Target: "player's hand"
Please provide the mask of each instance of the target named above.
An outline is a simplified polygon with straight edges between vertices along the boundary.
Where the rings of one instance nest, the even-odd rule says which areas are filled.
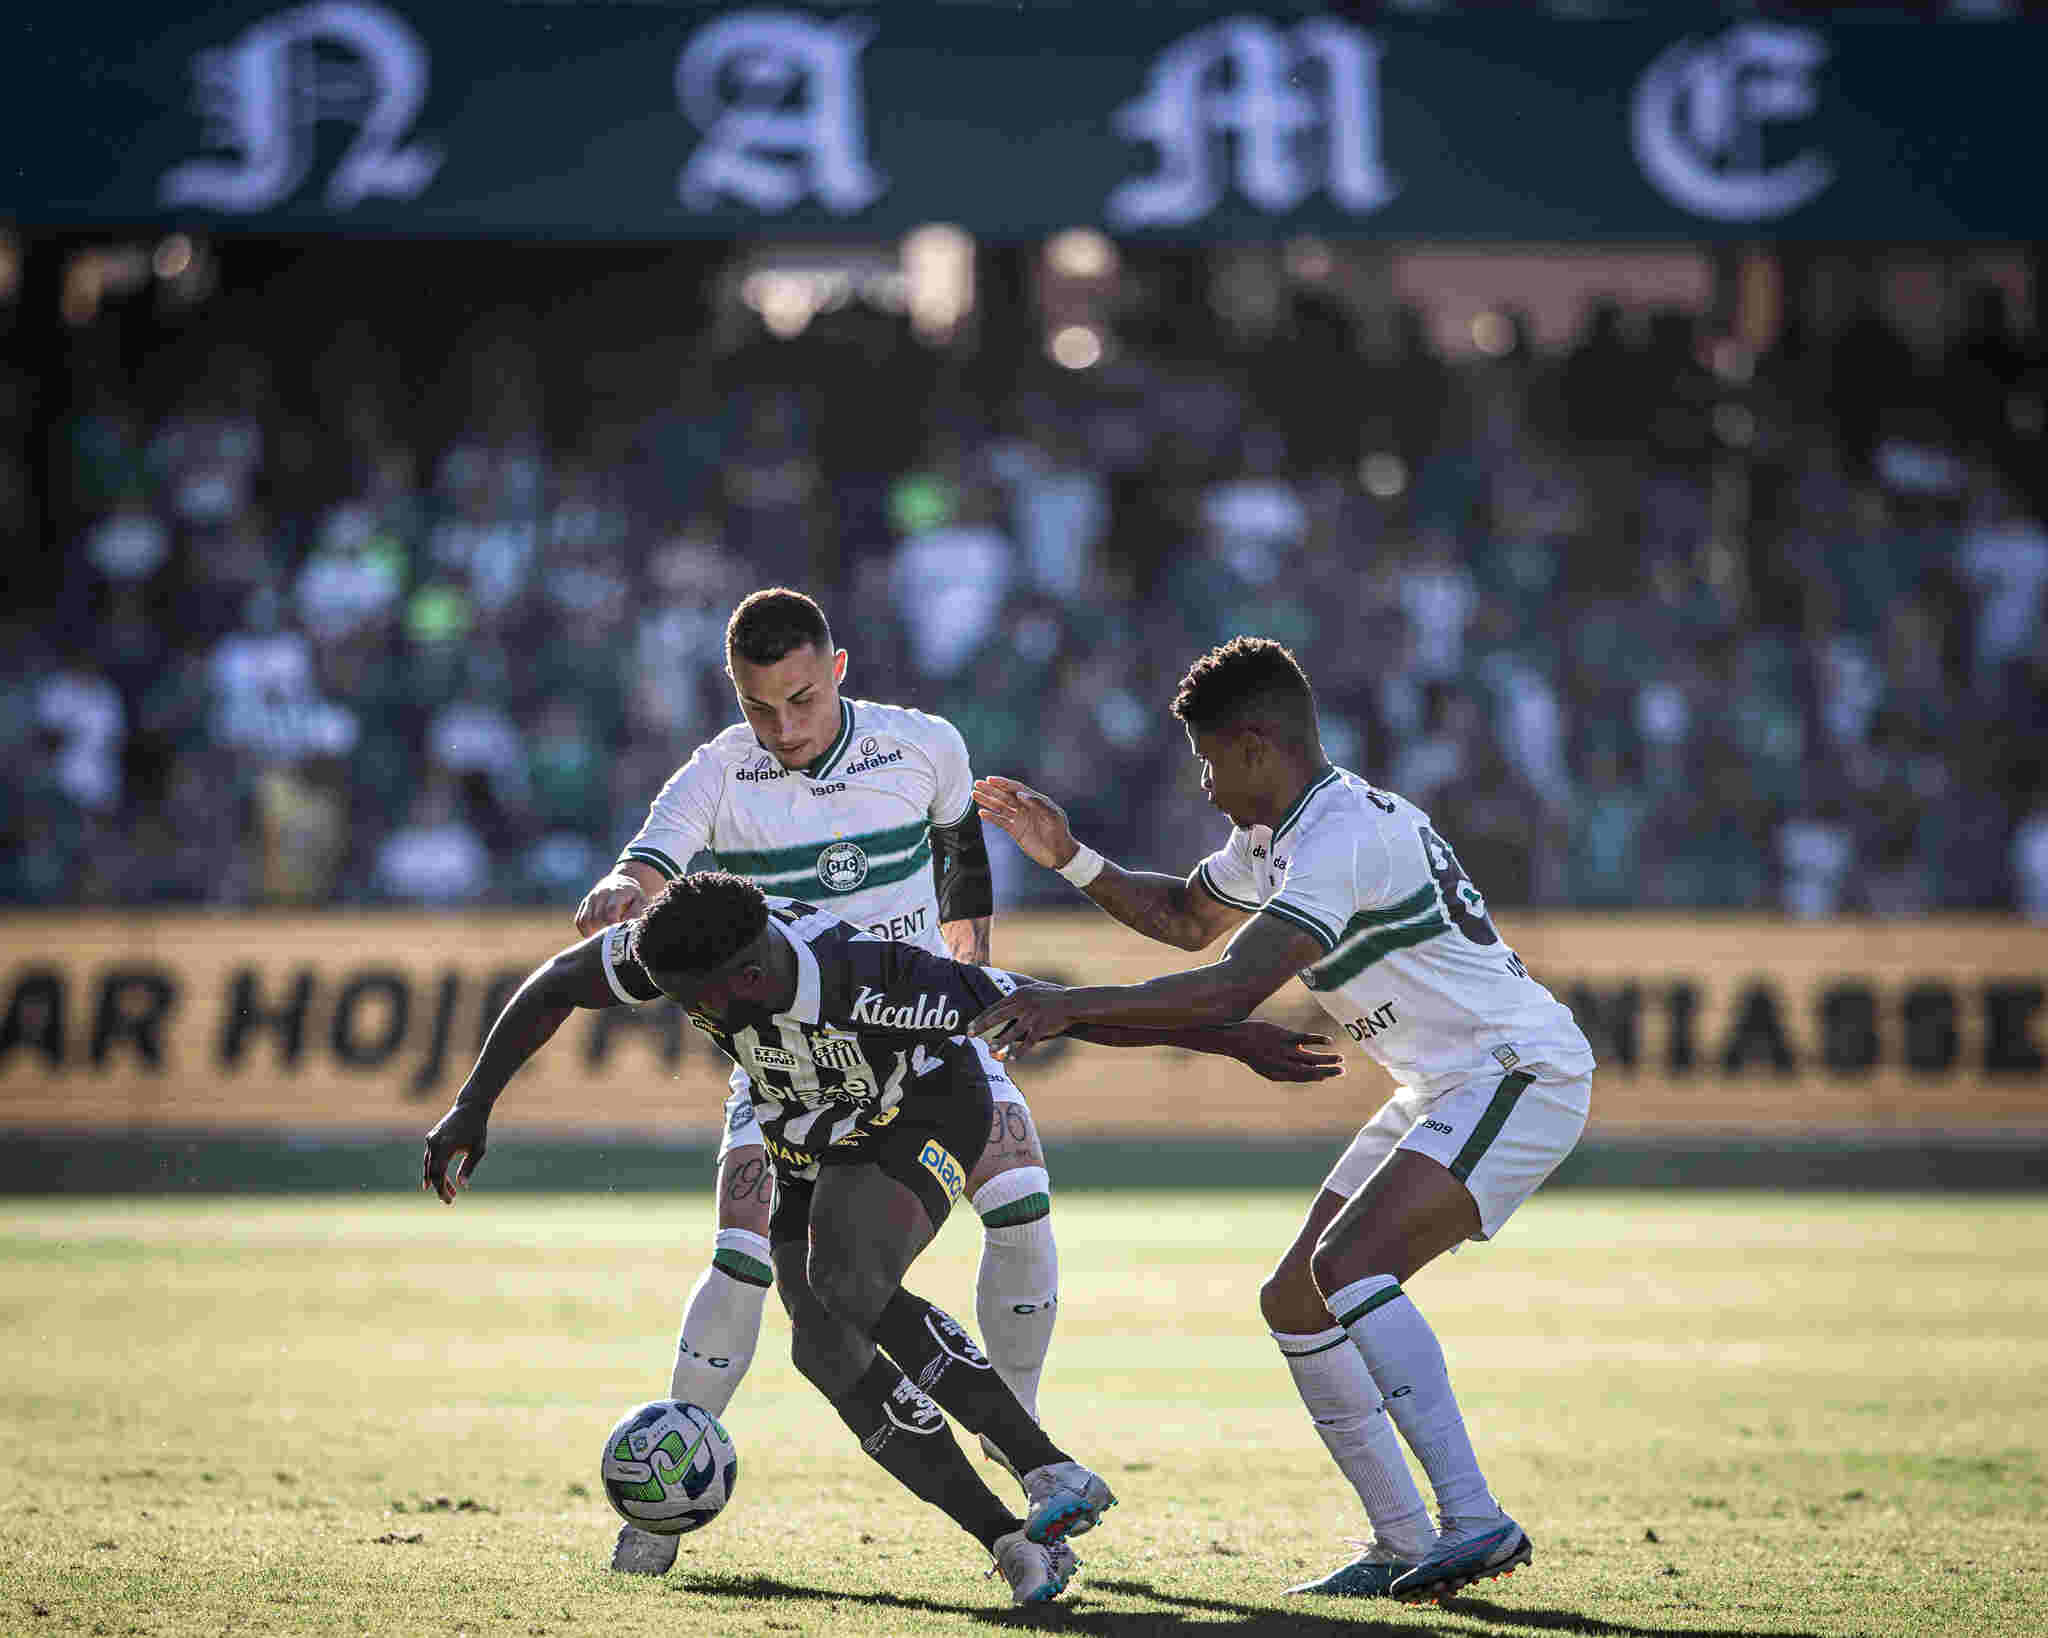
[[[1344,1073],[1345,1063],[1339,1052],[1314,1050],[1335,1045],[1330,1037],[1319,1034],[1306,1034],[1258,1019],[1248,1019],[1231,1026],[1227,1032],[1234,1040],[1232,1055],[1265,1079],[1282,1082],[1309,1082],[1329,1079]]]
[[[587,937],[603,928],[627,920],[644,907],[645,895],[641,885],[624,872],[613,872],[597,882],[581,901],[575,915],[575,925],[578,932]]]
[[[482,1106],[457,1102],[427,1134],[423,1163],[422,1188],[435,1193],[445,1203],[453,1203],[459,1188],[467,1187],[485,1154],[489,1113]],[[451,1175],[450,1167],[460,1156],[460,1162]]]
[[[999,1058],[1013,1060],[1034,1045],[1062,1034],[1072,1021],[1061,991],[1046,989],[1021,990],[978,1015],[968,1026],[968,1034],[986,1040]]]
[[[992,775],[976,780],[972,788],[980,818],[1009,834],[1027,858],[1048,869],[1058,869],[1073,858],[1078,849],[1064,809],[1036,790],[1005,777]]]

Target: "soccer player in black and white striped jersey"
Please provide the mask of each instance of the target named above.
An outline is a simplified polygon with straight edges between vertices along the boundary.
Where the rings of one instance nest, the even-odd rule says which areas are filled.
[[[959,1324],[901,1284],[961,1194],[985,1143],[992,1103],[987,1050],[960,1033],[973,1013],[1038,981],[874,937],[802,902],[769,898],[744,878],[708,871],[672,882],[639,918],[586,939],[532,973],[499,1016],[455,1104],[427,1136],[422,1185],[449,1202],[484,1158],[491,1110],[513,1074],[575,1010],[670,999],[753,1083],[753,1112],[776,1172],[776,1202],[767,1237],[776,1284],[791,1318],[793,1359],[880,1465],[913,1493],[937,1506],[990,1550],[1019,1604],[1056,1598],[1075,1568],[1064,1538],[1088,1530],[1116,1500],[1105,1483],[1050,1440]],[[1253,1022],[1181,1030],[1076,1027],[1075,1038],[1113,1046],[1174,1045],[1235,1058],[1274,1080],[1317,1080],[1340,1071],[1337,1057],[1314,1050],[1328,1040]],[[940,1408],[994,1446],[1023,1483],[1030,1510],[1021,1519],[995,1498],[954,1441]]]

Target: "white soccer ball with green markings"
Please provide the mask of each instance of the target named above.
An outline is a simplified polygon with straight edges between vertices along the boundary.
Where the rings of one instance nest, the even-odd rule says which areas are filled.
[[[716,1417],[697,1405],[677,1400],[659,1400],[641,1406],[621,1419],[606,1438],[600,1471],[603,1488],[613,1508],[632,1525],[654,1534],[677,1535],[700,1529],[717,1517],[730,1499],[736,1483],[737,1454],[730,1436]]]

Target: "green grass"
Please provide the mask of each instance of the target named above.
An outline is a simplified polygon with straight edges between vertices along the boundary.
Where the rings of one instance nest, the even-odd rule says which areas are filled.
[[[1275,1194],[1072,1194],[1058,1201],[1064,1307],[1043,1403],[1053,1433],[1109,1475],[1124,1503],[1080,1548],[1088,1567],[1069,1603],[1030,1620],[1012,1615],[973,1544],[887,1482],[788,1365],[786,1328],[773,1302],[754,1373],[727,1417],[742,1452],[737,1501],[661,1582],[612,1578],[601,1569],[615,1524],[593,1486],[601,1435],[624,1409],[664,1391],[680,1299],[709,1250],[708,1196],[495,1197],[486,1186],[449,1211],[419,1197],[0,1202],[0,1634],[952,1634],[1025,1623],[1090,1634],[1287,1632],[1949,1634],[2048,1633],[2048,1202],[1997,1200],[1562,1193],[1531,1204],[1498,1243],[1449,1258],[1410,1287],[1443,1336],[1490,1478],[1539,1544],[1534,1568],[1438,1611],[1284,1599],[1280,1588],[1339,1559],[1359,1511],[1314,1439],[1256,1314],[1256,1287],[1302,1202]],[[962,1212],[914,1276],[917,1287],[971,1321],[976,1231]]]

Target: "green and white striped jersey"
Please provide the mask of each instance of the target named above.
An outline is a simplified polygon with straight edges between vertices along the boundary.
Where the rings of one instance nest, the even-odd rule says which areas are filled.
[[[1589,1074],[1595,1065],[1590,1047],[1569,1010],[1536,981],[1493,926],[1483,897],[1423,809],[1342,769],[1330,768],[1302,794],[1278,825],[1234,829],[1227,843],[1198,866],[1202,886],[1223,903],[1276,916],[1314,937],[1325,953],[1299,975],[1331,1017],[1403,1086],[1431,1095],[1505,1069],[1548,1067],[1565,1077]]]
[[[972,808],[972,777],[965,743],[949,721],[914,709],[842,698],[842,727],[832,747],[807,770],[786,770],[758,742],[744,720],[702,745],[666,783],[621,858],[649,865],[670,880],[686,870],[693,855],[708,849],[721,868],[751,879],[771,896],[806,899],[877,937],[909,942],[943,956],[928,827],[961,822]]]

